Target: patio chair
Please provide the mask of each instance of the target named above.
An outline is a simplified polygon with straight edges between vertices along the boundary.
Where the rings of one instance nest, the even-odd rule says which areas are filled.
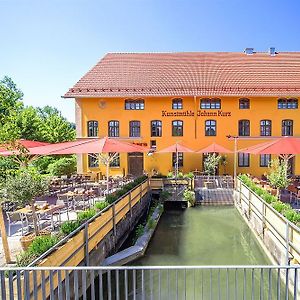
[[[11,201],[5,201],[1,203],[2,210],[5,212],[10,212],[14,211],[16,207],[16,203]]]
[[[77,194],[73,196],[74,205],[74,209],[76,210],[82,208],[83,208],[85,211],[86,207],[90,208],[90,204],[88,196],[84,194]]]
[[[21,226],[21,231],[22,237],[24,234],[24,227],[26,220],[22,214],[6,211],[6,214],[8,222],[8,236],[11,236],[11,227],[14,226]]]

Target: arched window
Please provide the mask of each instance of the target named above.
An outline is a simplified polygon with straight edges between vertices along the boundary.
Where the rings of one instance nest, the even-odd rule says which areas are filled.
[[[144,110],[144,100],[142,99],[132,100],[134,99],[129,99],[125,100],[125,110]]]
[[[98,121],[92,120],[87,122],[87,133],[88,137],[97,137],[98,135]]]
[[[112,120],[108,122],[108,136],[111,137],[119,137],[119,121],[113,120]]]
[[[239,99],[239,109],[250,109],[250,100],[247,98],[243,98]]]
[[[298,99],[294,98],[288,98],[290,99],[285,98],[282,98],[278,99],[278,109],[297,109],[298,107]]]
[[[260,123],[260,135],[263,136],[271,136],[272,134],[272,130],[271,126],[272,124],[271,120],[261,120]]]
[[[179,120],[174,120],[176,121],[172,121],[172,136],[183,136],[183,121]]]
[[[152,121],[151,122],[151,137],[161,137],[162,135],[162,121],[158,120],[154,120]]]
[[[217,98],[213,98],[211,99],[207,98],[205,99],[201,99],[200,104],[200,108],[203,109],[220,109],[221,107],[221,100]]]
[[[288,120],[283,120],[282,123],[282,136],[293,136],[293,120],[289,120],[287,119]]]
[[[177,99],[173,99],[172,102],[172,109],[183,109],[183,100],[180,98],[175,98]]]
[[[129,136],[132,137],[140,137],[140,121],[130,121],[129,124]]]
[[[238,135],[241,136],[250,136],[250,121],[248,120],[239,120],[238,127]]]
[[[206,120],[205,123],[205,136],[216,136],[216,121],[214,120]]]

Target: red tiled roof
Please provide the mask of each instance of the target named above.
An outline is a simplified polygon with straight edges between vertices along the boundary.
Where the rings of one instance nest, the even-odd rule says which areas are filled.
[[[267,53],[256,53],[252,54],[223,52],[213,53],[198,52],[196,53],[109,53],[101,60],[66,93],[63,97],[113,97],[144,96],[260,96],[300,96],[300,52],[280,52],[273,57]]]

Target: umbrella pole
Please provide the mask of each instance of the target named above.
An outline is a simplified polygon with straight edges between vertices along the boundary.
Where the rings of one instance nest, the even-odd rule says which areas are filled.
[[[237,137],[234,137],[234,186],[236,189],[237,184],[236,186],[237,180]]]
[[[107,196],[109,192],[109,159],[106,164],[106,174],[107,184],[106,182],[107,186]]]

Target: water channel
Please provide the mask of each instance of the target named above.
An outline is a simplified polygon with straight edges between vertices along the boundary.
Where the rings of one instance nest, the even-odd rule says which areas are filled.
[[[144,257],[133,262],[130,266],[175,266],[194,265],[198,266],[209,265],[270,265],[270,262],[247,225],[234,207],[199,207],[176,211],[164,211]],[[251,269],[246,271],[233,269],[233,270],[205,269],[207,270],[153,270],[120,272],[118,276],[118,284],[116,284],[116,276],[112,274],[109,275],[112,280],[112,299],[115,299],[115,286],[117,285],[120,299],[271,299],[277,297],[278,289],[276,272],[260,271]],[[280,285],[280,294],[284,296],[284,286]],[[105,287],[107,283],[106,277],[101,285]]]

